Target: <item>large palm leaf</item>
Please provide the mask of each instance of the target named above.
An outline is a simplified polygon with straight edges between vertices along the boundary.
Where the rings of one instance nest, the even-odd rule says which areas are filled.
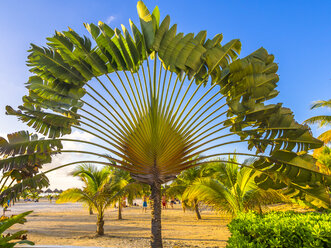
[[[94,201],[93,200],[93,196],[91,196],[86,192],[84,192],[84,190],[76,188],[72,188],[67,190],[66,190],[60,194],[59,198],[57,201],[57,203],[70,202],[82,202],[93,205]]]
[[[30,77],[27,86],[29,94],[23,98],[23,103],[17,111],[8,106],[7,113],[17,117],[44,135],[67,142],[81,142],[105,151],[100,153],[91,149],[83,151],[63,150],[61,152],[76,152],[93,155],[106,160],[94,163],[110,164],[105,153],[112,153],[111,160],[117,163],[111,165],[129,171],[135,179],[151,185],[155,211],[152,220],[153,238],[152,247],[162,247],[160,228],[160,184],[172,179],[183,170],[198,165],[201,158],[194,159],[198,154],[205,153],[210,157],[225,155],[229,152],[220,152],[220,147],[232,144],[247,143],[249,148],[263,161],[271,156],[276,163],[279,159],[286,164],[279,150],[304,152],[321,146],[321,142],[311,136],[309,128],[295,122],[292,112],[280,104],[264,104],[266,100],[273,98],[277,95],[276,84],[278,80],[277,67],[273,57],[263,47],[244,58],[237,59],[242,45],[237,39],[221,45],[222,35],[218,33],[213,39],[207,39],[207,31],[202,31],[195,35],[191,33],[187,34],[177,33],[177,24],[170,26],[170,17],[166,16],[161,22],[158,7],[151,14],[141,0],[137,4],[141,30],[130,20],[131,32],[122,25],[122,31],[114,29],[103,23],[85,25],[94,42],[70,29],[56,34],[48,39],[47,47],[32,45],[28,59],[28,63],[34,76]],[[63,135],[71,133],[73,128],[92,134],[98,141],[94,142],[64,138]],[[300,164],[292,163],[288,165],[301,169]]]
[[[51,163],[51,155],[57,154],[62,147],[61,141],[53,139],[48,139],[40,138],[39,140],[37,134],[31,134],[27,131],[19,131],[8,135],[6,140],[4,137],[0,137],[0,155],[2,159],[0,159],[0,170],[4,173],[11,171],[15,171],[21,175],[20,178],[17,174],[15,179],[20,180],[29,177],[37,173],[44,163]]]

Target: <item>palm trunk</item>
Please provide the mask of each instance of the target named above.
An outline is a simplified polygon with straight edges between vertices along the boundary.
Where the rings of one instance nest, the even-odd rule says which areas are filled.
[[[97,220],[97,235],[104,235],[104,224],[103,213],[101,212],[99,212]]]
[[[151,237],[151,248],[161,248],[163,247],[162,243],[161,226],[161,185],[162,184],[154,182],[156,183],[151,184],[151,191],[152,209],[151,232],[152,236]]]
[[[196,217],[199,221],[201,219],[201,215],[199,209],[198,204],[196,201],[194,205],[194,209],[196,216]]]
[[[263,211],[261,205],[259,204],[258,206],[259,210],[259,214],[263,214]]]
[[[92,207],[89,207],[89,214],[92,215],[93,215],[93,211]]]
[[[119,199],[118,214],[118,220],[122,220],[122,203],[121,199]]]

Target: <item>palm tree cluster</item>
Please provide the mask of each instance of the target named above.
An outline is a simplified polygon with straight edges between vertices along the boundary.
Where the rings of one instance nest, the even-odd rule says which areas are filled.
[[[229,158],[226,163],[221,160],[207,161],[204,165],[200,165],[183,171],[170,185],[164,185],[162,192],[164,196],[174,198],[180,198],[183,208],[189,208],[194,209],[197,219],[201,219],[201,215],[199,209],[199,204],[204,204],[218,211],[225,211],[230,213],[234,216],[241,212],[245,212],[249,210],[255,210],[262,212],[262,206],[274,203],[285,202],[290,203],[289,197],[282,194],[281,190],[265,190],[258,187],[254,180],[260,173],[249,167],[249,165],[241,166],[238,162],[236,156]],[[141,183],[133,179],[128,172],[108,166],[99,169],[94,165],[88,164],[84,164],[77,167],[70,175],[80,178],[84,184],[83,188],[71,188],[63,192],[59,197],[56,203],[69,202],[83,202],[89,209],[91,214],[94,209],[97,213],[97,235],[104,235],[104,222],[105,210],[111,206],[117,204],[118,208],[118,219],[122,220],[122,203],[125,198],[131,206],[134,199],[151,194],[146,184]]]
[[[201,219],[201,215],[199,211],[199,203],[202,203],[217,211],[224,211],[230,213],[234,216],[241,212],[246,212],[251,209],[262,213],[262,206],[274,203],[286,202],[290,203],[289,197],[283,195],[281,190],[267,189],[265,190],[259,187],[255,180],[255,178],[262,173],[252,169],[248,163],[242,166],[238,163],[236,156],[230,157],[226,163],[221,160],[207,161],[205,165],[201,165],[184,171],[172,182],[167,190],[167,194],[177,197],[181,199],[184,207],[190,207],[195,211],[197,219]]]

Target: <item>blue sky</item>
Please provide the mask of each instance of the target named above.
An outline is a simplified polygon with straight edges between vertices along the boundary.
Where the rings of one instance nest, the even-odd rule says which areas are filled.
[[[215,1],[145,1],[151,11],[155,5],[159,6],[162,19],[166,14],[170,15],[172,24],[178,23],[178,31],[186,33],[207,30],[209,39],[218,33],[223,33],[225,42],[238,37],[242,43],[242,50],[241,57],[246,56],[262,46],[275,55],[276,61],[279,65],[280,80],[278,84],[279,95],[277,101],[291,108],[299,122],[317,114],[326,113],[325,111],[308,111],[312,101],[320,99],[329,99],[331,91],[331,25],[331,1]],[[24,85],[29,76],[28,68],[25,64],[30,44],[44,45],[46,37],[51,36],[55,30],[62,31],[70,27],[79,33],[88,35],[82,22],[96,23],[100,20],[109,24],[113,28],[118,27],[122,24],[129,26],[128,19],[131,18],[135,23],[139,24],[136,9],[136,1],[112,1],[68,0],[46,1],[36,0],[24,1],[12,0],[10,1],[1,1],[0,6],[0,120],[0,135],[28,128],[14,118],[4,114],[6,104],[15,107],[21,103],[21,98],[26,92]],[[312,127],[314,134],[319,134],[322,130]]]

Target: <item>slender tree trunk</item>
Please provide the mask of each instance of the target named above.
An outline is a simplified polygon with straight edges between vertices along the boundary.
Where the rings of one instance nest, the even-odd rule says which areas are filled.
[[[104,223],[103,215],[102,211],[101,213],[99,212],[97,220],[97,235],[104,235]]]
[[[151,247],[154,248],[161,248],[163,247],[162,243],[161,226],[161,185],[162,184],[154,182],[156,183],[151,184],[151,190],[152,210],[151,231],[152,235],[151,236]]]
[[[201,215],[199,209],[197,201],[194,205],[194,209],[196,216],[196,217],[198,220],[201,219]]]
[[[123,200],[119,199],[118,214],[118,220],[122,220],[122,201]]]
[[[93,211],[92,207],[89,207],[89,214],[92,215],[93,215]]]

